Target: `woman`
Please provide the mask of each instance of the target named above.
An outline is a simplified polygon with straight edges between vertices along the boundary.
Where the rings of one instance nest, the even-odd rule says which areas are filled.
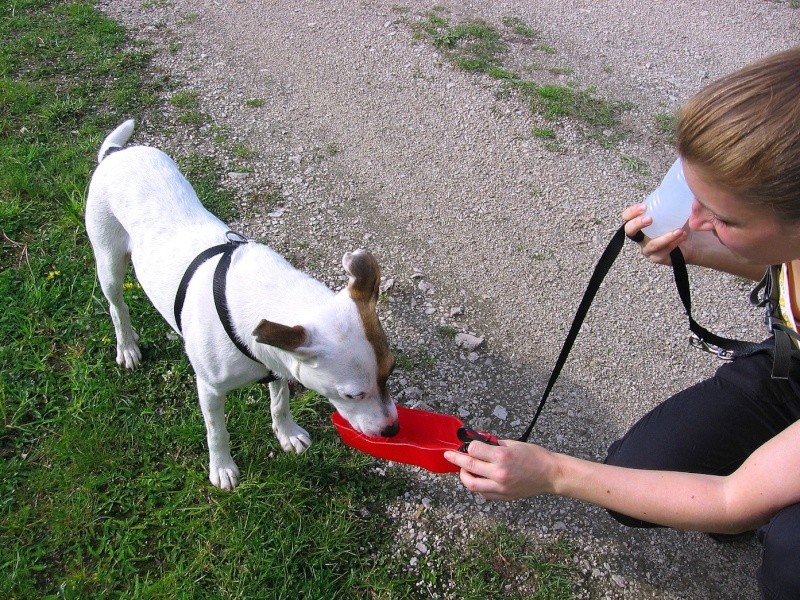
[[[512,500],[547,493],[576,498],[607,508],[618,521],[633,527],[665,526],[712,533],[716,539],[755,530],[765,550],[757,575],[765,599],[800,599],[800,433],[800,354],[793,355],[788,379],[772,379],[772,350],[765,350],[723,365],[713,377],[673,396],[641,419],[624,437],[612,445],[604,465],[548,451],[540,446],[503,439],[499,447],[473,442],[466,453],[448,452],[444,457],[461,468],[460,477],[465,487],[490,499]],[[760,60],[710,85],[689,101],[679,112],[677,149],[683,161],[685,178],[695,197],[688,226],[651,240],[640,233],[653,220],[644,216],[644,204],[629,206],[622,214],[628,236],[638,240],[644,255],[658,264],[669,264],[669,252],[679,246],[687,262],[758,280],[768,265],[782,265],[780,315],[787,326],[796,331],[795,317],[800,323],[800,47]]]

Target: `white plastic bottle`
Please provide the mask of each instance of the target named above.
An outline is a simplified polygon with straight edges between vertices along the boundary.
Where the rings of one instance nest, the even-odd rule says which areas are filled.
[[[645,200],[646,210],[645,215],[652,217],[653,223],[641,230],[645,235],[651,238],[655,238],[684,226],[690,215],[693,198],[693,194],[688,186],[684,177],[681,160],[679,157],[673,164],[659,186]]]

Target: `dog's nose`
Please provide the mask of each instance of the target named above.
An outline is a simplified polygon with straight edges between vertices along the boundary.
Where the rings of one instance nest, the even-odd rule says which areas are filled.
[[[380,434],[381,437],[392,437],[396,435],[399,431],[399,422],[395,422],[382,430]]]

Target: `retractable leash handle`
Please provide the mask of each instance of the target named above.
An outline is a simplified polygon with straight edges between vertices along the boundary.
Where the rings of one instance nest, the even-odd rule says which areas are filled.
[[[477,431],[468,425],[464,425],[456,430],[456,434],[457,438],[464,443],[457,449],[461,452],[466,453],[468,449],[469,445],[472,441],[479,441],[491,445],[499,446],[499,441],[497,437],[489,433]]]

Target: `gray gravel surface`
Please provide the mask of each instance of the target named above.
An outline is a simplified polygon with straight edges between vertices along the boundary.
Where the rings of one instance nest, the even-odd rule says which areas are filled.
[[[372,250],[383,267],[388,299],[379,309],[393,347],[417,363],[392,379],[396,400],[464,417],[473,425],[509,437],[520,436],[541,394],[594,263],[619,222],[619,213],[655,186],[675,155],[655,125],[656,115],[670,113],[703,84],[761,56],[795,45],[800,39],[800,13],[784,0],[566,1],[444,2],[434,7],[451,22],[481,18],[501,29],[503,17],[516,16],[538,33],[535,42],[510,35],[506,65],[536,81],[595,88],[597,96],[628,104],[619,141],[608,149],[589,137],[579,122],[546,123],[490,78],[457,70],[435,47],[414,37],[414,27],[435,5],[414,1],[394,5],[368,1],[285,2],[189,0],[137,3],[103,0],[100,7],[156,50],[155,69],[198,95],[200,110],[211,117],[206,126],[176,125],[181,110],[165,102],[166,114],[140,125],[136,141],[157,144],[173,154],[213,155],[230,170],[225,183],[238,193],[244,217],[234,226],[266,242],[333,287],[342,286],[341,255],[359,246]],[[453,476],[435,476],[415,469],[376,461],[375,469],[407,469],[413,483],[402,499],[386,509],[396,518],[398,542],[420,555],[452,545],[478,523],[506,522],[537,541],[568,540],[575,548],[578,598],[757,598],[754,574],[760,555],[756,542],[719,546],[700,533],[626,530],[600,510],[572,500],[546,497],[515,503],[487,503],[465,491]],[[686,347],[686,326],[668,270],[648,264],[629,243],[600,292],[534,435],[535,442],[594,460],[643,413],[670,394],[714,372],[716,360]],[[746,303],[747,284],[726,276],[692,269],[697,319],[726,335],[760,338],[759,317]],[[474,351],[455,346],[455,331],[485,339]],[[531,134],[533,127],[554,127],[557,148]],[[650,169],[630,169],[642,160]],[[433,595],[421,586],[420,598]]]

